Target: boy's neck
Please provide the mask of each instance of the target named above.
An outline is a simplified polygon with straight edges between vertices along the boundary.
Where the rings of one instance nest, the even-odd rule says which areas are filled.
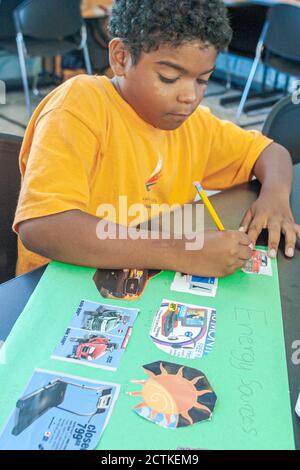
[[[123,99],[126,101],[123,95],[120,85],[116,76],[114,76],[111,80],[111,82],[113,85],[115,89],[122,98]]]

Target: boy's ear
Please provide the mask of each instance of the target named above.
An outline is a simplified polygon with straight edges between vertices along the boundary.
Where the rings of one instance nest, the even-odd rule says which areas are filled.
[[[131,58],[130,54],[123,41],[119,38],[115,38],[110,41],[109,46],[109,55],[110,65],[115,75],[120,76],[124,76],[126,70],[128,66],[131,62]]]

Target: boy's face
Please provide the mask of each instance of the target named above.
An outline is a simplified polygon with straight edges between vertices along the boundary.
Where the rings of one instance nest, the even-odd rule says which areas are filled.
[[[195,110],[203,98],[207,85],[208,80],[214,69],[217,53],[214,46],[204,46],[198,41],[190,42],[175,48],[165,45],[161,46],[157,51],[142,54],[137,64],[133,66],[131,57],[120,39],[115,39],[111,42],[110,49],[111,64],[115,74],[113,81],[119,92],[143,120],[157,128],[167,130],[173,130],[179,127]]]

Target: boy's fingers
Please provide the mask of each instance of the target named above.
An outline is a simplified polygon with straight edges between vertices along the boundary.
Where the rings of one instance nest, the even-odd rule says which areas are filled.
[[[275,258],[277,254],[279,242],[280,240],[281,231],[281,227],[279,223],[277,222],[270,222],[268,225],[268,254],[271,258]]]
[[[239,269],[244,267],[246,264],[247,260],[243,260],[239,259],[234,263],[228,267],[229,273],[233,273]]]
[[[239,259],[245,262],[246,261],[250,259],[252,255],[252,249],[248,246],[242,246],[239,253]]]
[[[295,227],[293,223],[288,223],[283,226],[283,227],[282,231],[285,236],[285,255],[288,257],[293,257],[294,255],[296,242],[297,238],[295,230]]]
[[[239,244],[244,246],[248,246],[247,247],[251,244],[251,240],[248,234],[244,233],[240,230],[239,229],[240,234],[239,239]]]
[[[264,222],[263,220],[259,218],[255,218],[251,223],[248,231],[248,235],[250,239],[254,246],[256,243],[257,239],[261,232],[264,227]]]
[[[245,215],[240,224],[240,225],[239,231],[247,232],[249,225],[253,217],[251,211],[251,209],[248,209]]]
[[[247,260],[239,260],[237,265],[237,269],[240,268],[241,268],[245,267]]]

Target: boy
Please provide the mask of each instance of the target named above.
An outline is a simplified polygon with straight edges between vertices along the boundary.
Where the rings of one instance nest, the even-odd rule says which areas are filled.
[[[269,228],[269,256],[276,256],[281,232],[285,234],[285,254],[292,258],[300,227],[294,222],[289,203],[292,175],[291,158],[285,149],[255,131],[247,132],[228,122],[220,121],[199,105],[202,99],[210,76],[214,70],[217,54],[227,46],[232,36],[223,3],[218,0],[116,0],[113,5],[110,28],[114,39],[110,42],[110,61],[115,78],[81,76],[70,80],[51,93],[36,109],[26,132],[20,158],[20,164],[23,180],[14,225],[20,239],[17,273],[25,272],[51,259],[98,268],[160,268],[207,276],[224,276],[241,267],[251,256],[251,243],[255,243],[262,228]],[[196,192],[192,181],[199,180],[206,189],[223,189],[249,180],[254,174],[262,184],[260,195],[244,217],[239,231],[205,231],[203,250],[191,251],[185,249],[185,240],[99,239],[96,234],[99,217],[98,207],[102,204],[111,204],[121,216],[112,222],[122,225],[123,217],[120,198],[125,196],[129,206],[141,204],[148,209],[154,204],[184,204],[194,200]]]

